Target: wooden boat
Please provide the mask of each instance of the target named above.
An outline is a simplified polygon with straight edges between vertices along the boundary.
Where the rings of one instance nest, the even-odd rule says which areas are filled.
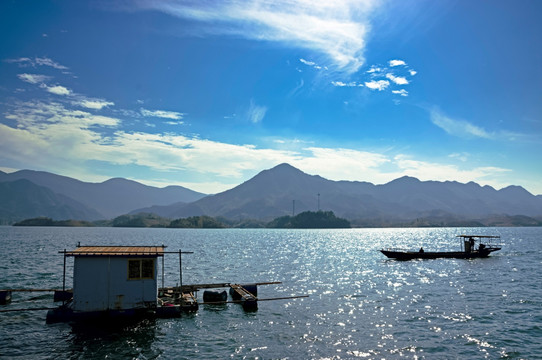
[[[398,249],[384,249],[380,250],[386,257],[398,260],[425,259],[448,258],[470,259],[473,258],[481,258],[488,257],[493,252],[501,249],[500,245],[491,244],[491,240],[500,238],[500,236],[474,235],[458,235],[461,240],[462,247],[461,251],[454,251],[444,252],[446,251],[432,252],[426,251],[422,248],[417,251],[410,251]],[[479,246],[475,246],[477,242]]]

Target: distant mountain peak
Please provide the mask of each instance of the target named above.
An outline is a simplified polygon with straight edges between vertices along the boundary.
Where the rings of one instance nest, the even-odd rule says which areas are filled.
[[[405,175],[399,178],[393,180],[388,183],[388,185],[397,184],[415,184],[420,183],[422,182],[418,179],[417,178]]]
[[[254,177],[255,179],[272,177],[273,178],[281,178],[279,179],[301,176],[310,176],[302,171],[287,163],[282,163],[270,169],[264,170],[259,173]]]
[[[533,196],[530,192],[523,188],[523,187],[515,185],[511,185],[501,189],[501,192],[512,194],[514,194],[518,196]]]
[[[302,171],[295,167],[287,163],[282,163],[268,170],[271,171],[280,171],[284,172],[289,171],[298,173]]]

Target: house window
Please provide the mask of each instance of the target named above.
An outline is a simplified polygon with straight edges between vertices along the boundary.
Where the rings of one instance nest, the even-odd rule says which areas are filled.
[[[155,259],[129,259],[128,262],[128,280],[150,279],[154,279]]]

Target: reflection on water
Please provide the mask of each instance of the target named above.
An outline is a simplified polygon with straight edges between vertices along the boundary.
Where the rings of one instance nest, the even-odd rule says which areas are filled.
[[[84,354],[90,354],[94,358],[105,358],[109,357],[114,353],[115,357],[124,358],[153,358],[161,353],[153,347],[156,337],[156,331],[157,325],[155,321],[151,320],[143,320],[138,322],[110,323],[74,324],[70,325],[62,324],[65,326],[71,326],[71,332],[67,340],[69,346],[67,350],[71,358],[77,358]]]
[[[62,279],[62,257],[57,251],[74,248],[79,241],[84,245],[167,245],[172,252],[181,249],[195,252],[183,257],[183,283],[283,281],[282,285],[261,286],[258,290],[261,298],[308,294],[307,298],[261,303],[257,312],[245,313],[240,305],[202,306],[198,312],[175,319],[160,319],[114,328],[72,327],[65,324],[44,325],[45,313],[0,313],[0,356],[10,357],[143,358],[238,358],[445,358],[533,358],[542,353],[542,291],[538,285],[542,228],[285,230],[239,230],[128,229],[12,228],[0,227],[0,240],[3,244],[0,287],[60,287]],[[397,261],[387,259],[378,250],[384,247],[420,248],[435,250],[456,250],[460,245],[456,235],[467,232],[502,236],[505,248],[486,259],[449,259]],[[166,258],[166,286],[178,284],[178,263],[175,255]],[[44,296],[30,301],[32,295],[18,299],[47,306],[52,305]],[[71,265],[68,261],[68,284],[71,284]]]

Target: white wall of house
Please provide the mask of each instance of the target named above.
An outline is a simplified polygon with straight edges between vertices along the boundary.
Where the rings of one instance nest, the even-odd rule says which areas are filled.
[[[121,310],[143,308],[151,304],[156,304],[157,298],[157,259],[154,257],[154,275],[152,279],[146,279],[128,280],[128,260],[133,258],[118,256],[75,256],[74,263],[73,306],[74,311],[83,312],[110,310]]]

